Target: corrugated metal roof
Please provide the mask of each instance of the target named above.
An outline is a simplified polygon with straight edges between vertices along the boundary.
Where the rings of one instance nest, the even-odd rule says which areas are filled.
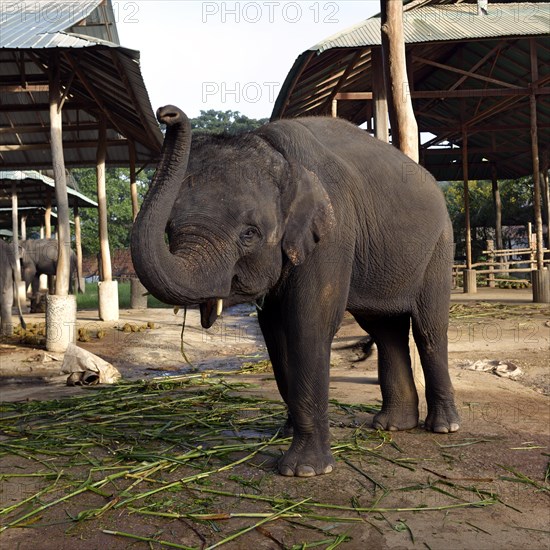
[[[488,16],[477,15],[477,5],[460,3],[455,5],[426,6],[403,12],[404,36],[406,44],[496,37],[530,35],[545,35],[550,33],[550,4],[538,3],[529,3],[489,4]],[[380,17],[376,16],[335,34],[309,49],[321,53],[332,48],[370,46],[381,45]]]
[[[535,89],[537,101],[538,137],[541,151],[550,141],[550,2],[542,1],[489,3],[489,16],[477,16],[477,6],[470,0],[413,0],[405,5],[406,48],[414,108],[420,132],[435,134],[434,143],[450,144],[447,149],[435,150],[428,145],[421,148],[421,162],[440,180],[462,179],[462,129],[468,132],[469,174],[470,179],[490,179],[496,167],[498,178],[512,179],[532,173],[529,95]],[[274,106],[272,119],[330,115],[333,99],[338,98],[337,115],[373,130],[373,104],[364,93],[373,93],[372,51],[380,51],[380,17],[375,17],[335,34],[300,55],[289,72]],[[531,59],[532,47],[538,58],[538,81],[534,87],[531,81]]]
[[[52,178],[33,170],[29,171],[22,171],[12,170],[4,171],[0,170],[0,207],[11,208],[11,190],[12,182],[17,182],[18,193],[22,191],[21,197],[18,201],[20,207],[37,207],[45,204],[48,190],[55,189],[55,182]],[[73,188],[67,187],[68,198],[70,206],[89,207],[98,207],[97,203]],[[55,194],[51,194],[51,199],[55,207]]]
[[[66,0],[56,1],[35,0],[27,2],[14,2],[8,9],[1,3],[0,22],[0,168],[51,168],[48,107],[49,98],[47,69],[51,62],[51,55],[55,53],[59,59],[62,85],[67,93],[62,113],[65,162],[67,166],[95,166],[98,135],[98,118],[103,117],[107,120],[107,163],[111,165],[128,165],[131,154],[130,147],[135,147],[136,160],[139,165],[155,162],[162,145],[162,134],[152,109],[139,64],[139,52],[121,47],[118,42],[116,20],[110,0]]]
[[[25,216],[27,229],[43,226],[46,212],[46,208],[42,207],[24,207],[19,209],[20,217]],[[12,226],[12,208],[0,208],[0,236],[11,237],[13,234],[11,230]],[[58,221],[58,217],[56,212],[50,212],[50,221],[52,226],[56,226]],[[74,225],[74,223],[71,219],[69,224]]]
[[[3,3],[0,26],[0,48],[28,48],[61,47],[59,43],[54,46],[50,40],[59,42],[63,37],[52,36],[60,32],[70,30],[75,34],[92,37],[88,44],[95,43],[93,37],[119,44],[111,3],[105,3],[101,0],[34,0],[30,1]],[[96,10],[103,10],[104,22],[100,24],[101,19]],[[105,24],[114,28],[114,32],[109,32]],[[62,47],[75,47],[64,43]],[[65,39],[68,40],[69,36],[65,34]]]

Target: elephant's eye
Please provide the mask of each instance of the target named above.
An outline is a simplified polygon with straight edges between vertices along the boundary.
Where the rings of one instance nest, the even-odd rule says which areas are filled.
[[[240,238],[241,242],[245,245],[248,246],[254,243],[259,237],[259,230],[255,227],[248,227],[241,233]]]

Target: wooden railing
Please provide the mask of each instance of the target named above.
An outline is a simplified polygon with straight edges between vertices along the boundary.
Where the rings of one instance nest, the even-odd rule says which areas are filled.
[[[485,282],[488,287],[496,287],[499,282],[510,282],[510,274],[525,273],[529,273],[536,269],[537,265],[536,260],[536,249],[534,241],[531,247],[509,249],[495,250],[492,245],[492,241],[487,241],[487,250],[481,252],[488,257],[486,261],[479,262],[472,264],[472,269],[474,269],[479,281],[479,276],[485,276]],[[453,266],[453,287],[459,286],[459,277],[466,266],[465,264],[455,264]],[[550,269],[550,249],[543,249],[544,259],[544,266]],[[517,278],[518,283],[523,280],[530,283],[530,278],[521,279]],[[497,277],[502,274],[501,278]]]

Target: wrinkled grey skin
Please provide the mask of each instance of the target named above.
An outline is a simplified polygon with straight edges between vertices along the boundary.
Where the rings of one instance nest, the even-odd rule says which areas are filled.
[[[169,105],[157,111],[158,120],[168,125],[162,157],[132,233],[132,254],[136,272],[148,290],[161,301],[176,305],[200,304],[202,325],[209,328],[216,319],[216,299],[223,298],[225,305],[264,300],[258,315],[282,398],[288,406],[293,442],[278,464],[281,475],[310,476],[331,472],[334,464],[329,442],[328,398],[331,343],[347,309],[375,340],[379,357],[379,378],[383,399],[382,411],[374,417],[374,427],[387,430],[406,430],[418,425],[418,398],[412,374],[408,340],[411,324],[425,375],[428,412],[424,427],[435,432],[454,432],[460,427],[447,365],[447,333],[452,261],[452,230],[443,197],[432,177],[391,145],[380,142],[346,121],[321,117],[276,121],[241,137],[197,137],[191,142],[188,118],[177,108]],[[165,229],[169,237],[169,250],[164,243]]]
[[[0,239],[0,336],[11,336],[13,332],[12,313],[12,309],[14,294],[18,296],[17,290],[20,279],[19,272],[16,268],[15,252],[12,244],[10,244]],[[19,299],[16,299],[20,324],[25,328],[25,323],[22,314]]]
[[[39,278],[41,274],[50,275],[56,275],[58,255],[58,240],[51,238],[49,239],[32,239],[20,242],[22,274],[22,279],[25,281],[26,289],[32,284],[31,312],[36,309],[38,292],[39,292]],[[69,292],[73,293],[73,277],[77,271],[76,254],[71,249],[70,262],[70,270],[71,276],[69,282]]]

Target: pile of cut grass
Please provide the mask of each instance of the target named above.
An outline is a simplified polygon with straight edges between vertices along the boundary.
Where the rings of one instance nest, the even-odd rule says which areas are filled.
[[[277,520],[288,522],[294,530],[299,528],[321,534],[321,539],[295,548],[335,547],[349,540],[348,534],[334,531],[347,524],[364,523],[369,514],[384,514],[390,512],[417,512],[488,506],[498,501],[490,492],[455,485],[444,480],[395,489],[364,471],[360,457],[401,469],[415,471],[417,461],[405,457],[388,433],[372,430],[356,420],[363,415],[376,411],[376,407],[331,402],[331,424],[340,434],[332,447],[341,467],[349,466],[350,473],[372,485],[374,494],[371,506],[360,506],[355,497],[346,505],[311,498],[296,498],[270,490],[262,485],[265,479],[276,475],[274,465],[283,448],[290,443],[278,430],[287,417],[282,403],[251,396],[244,384],[203,373],[194,375],[121,384],[113,387],[92,387],[77,397],[51,401],[0,404],[0,458],[19,465],[12,471],[0,473],[0,486],[25,478],[33,481],[36,492],[0,508],[1,532],[11,528],[48,525],[54,512],[76,526],[95,521],[103,534],[176,548],[217,548],[255,530],[261,534],[264,525]],[[202,540],[198,546],[167,539],[165,534],[154,531],[149,535],[125,531],[123,518],[131,515],[149,519],[187,522],[190,534]],[[449,504],[434,506],[421,502],[411,507],[383,507],[382,500],[396,491],[427,490],[448,496]],[[105,528],[106,522],[110,514],[116,516],[115,528]],[[221,529],[220,525],[228,522],[237,527]]]

